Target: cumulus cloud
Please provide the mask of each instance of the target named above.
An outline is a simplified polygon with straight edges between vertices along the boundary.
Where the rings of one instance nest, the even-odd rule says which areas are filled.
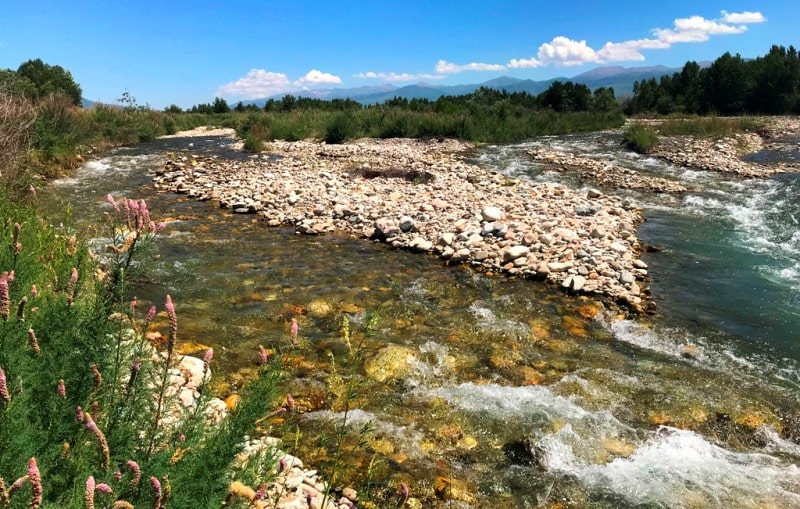
[[[354,74],[354,77],[360,79],[378,79],[389,82],[404,82],[418,80],[437,80],[444,79],[443,74],[416,74],[406,73],[384,72],[376,72],[371,71]]]
[[[509,61],[508,66],[510,68],[535,68],[544,65],[542,61],[539,60],[534,57],[527,59],[513,59]]]
[[[291,88],[291,84],[286,75],[282,73],[269,72],[262,69],[251,69],[245,76],[235,81],[220,86],[217,90],[216,95],[226,97],[236,97],[246,99],[255,99],[277,94],[285,91]]]
[[[480,63],[456,64],[443,60],[439,60],[436,65],[435,70],[437,73],[444,74],[460,73],[466,71],[501,71],[506,69],[506,66],[499,64]]]
[[[536,57],[525,59],[511,59],[506,67],[513,68],[539,67],[547,65],[566,66],[574,66],[592,63],[597,64],[624,61],[641,61],[645,59],[641,51],[645,49],[665,49],[676,43],[705,42],[712,36],[741,34],[747,31],[747,24],[766,22],[762,13],[747,11],[736,13],[721,11],[721,19],[711,20],[698,15],[675,19],[671,28],[657,28],[652,30],[653,37],[619,42],[606,42],[602,48],[595,50],[583,40],[576,40],[563,36],[557,36],[549,42],[540,45]],[[456,66],[440,60],[436,68],[441,72],[459,72],[461,66]],[[453,70],[440,70],[439,66],[451,66]]]
[[[722,17],[722,21],[726,23],[743,24],[760,23],[766,21],[766,17],[760,12],[745,11],[740,13],[730,13],[725,10],[721,11]]]
[[[537,55],[539,60],[546,64],[552,64],[564,66],[572,66],[581,65],[586,63],[599,62],[601,59],[593,49],[587,45],[585,40],[579,41],[573,40],[563,36],[557,36],[551,42],[542,44],[539,48]]]
[[[341,78],[332,74],[326,73],[313,69],[301,78],[296,81],[296,85],[302,86],[318,84],[339,84],[342,82]]]

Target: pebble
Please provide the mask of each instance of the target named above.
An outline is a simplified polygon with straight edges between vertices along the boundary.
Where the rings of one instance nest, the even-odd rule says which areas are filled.
[[[338,230],[354,237],[384,242],[398,248],[433,253],[452,263],[466,263],[487,271],[540,279],[559,286],[575,274],[597,274],[592,285],[571,285],[572,291],[608,297],[635,312],[643,312],[649,292],[634,295],[620,279],[622,272],[632,273],[644,287],[646,275],[634,271],[638,244],[633,233],[643,219],[641,210],[629,201],[605,192],[575,191],[561,184],[513,179],[466,162],[470,144],[455,140],[364,139],[341,145],[329,145],[308,141],[270,143],[274,157],[235,161],[176,153],[155,173],[154,184],[161,191],[191,190],[197,200],[216,200],[224,209],[238,203],[262,217],[267,225],[292,226],[298,234],[315,235]],[[398,168],[413,168],[431,176],[425,181],[406,179]],[[353,169],[367,166],[380,176],[367,179]],[[587,255],[576,260],[577,250],[581,250]],[[203,173],[193,170],[202,165]]]

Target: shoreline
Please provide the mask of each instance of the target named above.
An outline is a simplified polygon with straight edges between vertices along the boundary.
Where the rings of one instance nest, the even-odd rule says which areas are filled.
[[[353,237],[383,242],[393,247],[435,255],[448,264],[467,264],[478,270],[543,281],[560,286],[565,292],[607,298],[634,313],[651,312],[654,306],[647,291],[647,265],[638,258],[641,247],[634,231],[643,220],[642,211],[631,201],[594,189],[576,191],[560,184],[532,182],[510,178],[465,162],[472,145],[457,140],[363,139],[338,146],[308,141],[271,143],[269,152],[243,161],[204,157],[185,152],[171,154],[167,163],[155,173],[154,182],[157,190],[185,194],[197,200],[210,200],[235,213],[260,215],[268,226],[292,226],[298,234],[313,235],[341,231]],[[200,136],[210,135],[208,130],[198,130]]]

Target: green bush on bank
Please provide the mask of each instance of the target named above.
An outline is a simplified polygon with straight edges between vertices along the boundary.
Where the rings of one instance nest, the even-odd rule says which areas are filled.
[[[627,148],[638,153],[647,154],[653,149],[658,142],[658,134],[655,129],[651,126],[638,123],[635,123],[626,130],[623,136],[623,142]]]
[[[144,202],[120,201],[109,212],[107,257],[101,270],[107,277],[98,277],[100,267],[69,225],[69,217],[56,221],[61,225],[53,228],[36,210],[34,197],[28,197],[28,206],[0,192],[0,410],[0,501],[8,497],[8,507],[85,508],[89,492],[97,501],[97,507],[109,507],[117,501],[125,501],[137,507],[161,507],[151,484],[160,482],[163,506],[172,508],[221,507],[226,497],[229,483],[236,478],[268,480],[271,474],[266,471],[246,471],[232,467],[235,456],[242,451],[242,438],[255,430],[256,421],[277,407],[275,388],[280,370],[261,365],[257,378],[246,387],[241,403],[217,426],[208,424],[202,411],[190,414],[172,428],[158,424],[171,397],[164,393],[156,401],[153,381],[168,379],[169,362],[153,362],[152,345],[144,338],[153,317],[129,300],[128,274],[133,257],[142,256],[156,229],[145,220],[140,226],[135,219],[146,216]],[[175,359],[174,348],[178,321],[171,305],[164,305],[171,323],[167,343],[160,347],[163,357]],[[86,491],[89,481],[106,484],[113,493]],[[135,474],[130,462],[134,462],[141,478],[134,483]],[[211,396],[201,385],[201,402]]]

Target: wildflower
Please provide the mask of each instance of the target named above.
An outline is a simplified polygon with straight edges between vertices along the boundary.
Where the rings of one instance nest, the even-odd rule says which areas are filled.
[[[131,301],[130,304],[130,312],[132,316],[134,314],[137,303],[137,298],[138,297],[134,296]]]
[[[0,317],[7,321],[9,315],[10,309],[9,281],[7,274],[4,273],[0,278]]]
[[[136,380],[142,365],[142,361],[137,357],[131,364],[129,380],[128,381],[128,391],[133,386]]]
[[[118,470],[114,472],[113,476],[116,481],[120,481],[121,480],[123,475],[121,471]]]
[[[40,353],[40,349],[36,335],[33,329],[29,327],[28,334],[29,342],[34,353],[38,355]]]
[[[108,494],[112,494],[113,492],[112,488],[107,484],[105,483],[100,483],[96,485],[95,490],[98,492]]]
[[[78,272],[76,268],[72,268],[72,270],[67,290],[67,301],[70,306],[74,301],[74,295],[78,279]]]
[[[254,494],[254,500],[264,500],[266,497],[266,483],[261,483],[261,484]]]
[[[162,500],[162,489],[161,484],[158,478],[150,476],[150,480],[152,489],[154,497],[153,509],[160,509]]]
[[[213,348],[208,348],[205,353],[203,359],[203,360],[206,365],[210,365],[210,363],[213,358]]]
[[[287,470],[288,466],[286,459],[282,457],[279,461],[279,468],[278,473],[282,473]]]
[[[268,360],[268,355],[266,349],[261,345],[259,345],[259,363],[263,365],[267,364]]]
[[[290,332],[291,336],[291,342],[292,346],[296,346],[297,342],[297,338],[299,330],[299,325],[296,319],[293,316],[292,320]]]
[[[69,454],[70,450],[70,446],[69,442],[64,442],[62,445],[61,452],[61,456],[66,459]]]
[[[287,394],[286,398],[287,402],[287,407],[289,411],[290,411],[294,410],[295,406],[295,402],[291,394]]]
[[[85,414],[81,406],[77,406],[75,414],[76,420],[79,423],[83,423],[85,419]]]
[[[110,451],[105,436],[95,423],[90,414],[86,413],[85,415],[86,419],[86,427],[95,437],[99,446],[101,454],[101,466],[103,470],[107,470],[110,462]]]
[[[120,211],[119,207],[113,196],[109,193],[106,198],[109,203],[111,204],[114,209],[116,213],[119,213]]]
[[[59,379],[57,385],[57,393],[60,398],[64,399],[66,398],[66,394],[65,383],[63,379]]]
[[[34,200],[37,198],[37,193],[36,188],[32,185],[30,185],[28,189],[32,196]]]
[[[36,298],[38,295],[38,290],[36,286],[37,285],[32,285],[31,288],[31,294],[33,298]]]
[[[402,482],[400,484],[400,501],[398,505],[398,507],[402,507],[408,501],[410,490],[409,492],[409,487],[406,483]]]
[[[19,255],[20,254],[22,249],[22,244],[18,241],[14,243],[14,255],[15,257]]]
[[[91,369],[93,374],[94,382],[94,389],[95,391],[99,389],[103,381],[103,378],[96,364],[92,364]]]
[[[132,460],[126,461],[126,467],[132,472],[132,477],[130,483],[131,489],[136,489],[141,479],[141,471],[138,463]]]
[[[25,317],[24,318],[25,306],[26,305],[28,300],[27,296],[23,296],[18,305],[17,312],[17,320],[20,321],[24,321]]]
[[[31,501],[29,505],[30,509],[38,509],[42,502],[42,495],[43,491],[41,481],[40,472],[35,457],[31,457],[28,463],[27,475],[32,487]]]
[[[170,324],[170,333],[168,341],[168,348],[170,352],[173,346],[176,339],[178,323],[174,305],[169,294],[166,297],[165,309],[169,318]]]
[[[8,390],[6,377],[5,373],[0,366],[0,400],[5,401],[3,402],[9,403],[11,398],[10,399],[10,394]]]
[[[86,509],[94,509],[94,498],[95,484],[95,480],[93,476],[89,476],[86,481],[84,497]]]
[[[122,500],[117,500],[112,504],[111,509],[134,509],[134,506],[130,503],[126,501]]]

